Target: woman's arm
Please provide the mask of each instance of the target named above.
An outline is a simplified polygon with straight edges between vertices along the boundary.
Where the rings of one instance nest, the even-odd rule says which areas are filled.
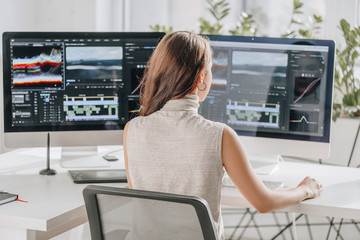
[[[307,177],[296,187],[288,190],[274,190],[268,189],[256,175],[249,162],[243,147],[235,131],[227,126],[224,129],[222,141],[222,158],[223,164],[231,180],[243,195],[259,212],[263,213],[279,209],[285,208],[309,198],[314,198],[320,194],[322,185],[317,183],[314,179]]]
[[[127,134],[130,123],[129,121],[125,126],[123,134],[123,146],[124,158],[126,171],[127,177],[128,186],[131,190],[132,189],[132,185],[131,180],[129,174],[128,165],[127,150],[126,145],[127,147],[126,139],[127,141]]]

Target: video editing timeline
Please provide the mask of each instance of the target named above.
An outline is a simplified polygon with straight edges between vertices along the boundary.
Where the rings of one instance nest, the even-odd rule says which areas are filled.
[[[213,52],[213,80],[210,91],[205,101],[200,105],[199,112],[204,117],[215,121],[224,122],[236,130],[254,132],[281,133],[294,135],[323,136],[324,119],[326,82],[321,80],[326,78],[325,64],[328,56],[328,47],[314,47],[310,45],[293,45],[262,43],[215,41],[210,41]]]
[[[12,117],[11,126],[49,126],[54,124],[67,125],[73,125],[76,121],[77,125],[95,124],[110,126],[113,122],[114,127],[119,124],[124,124],[130,119],[129,106],[134,108],[138,101],[138,93],[130,94],[133,89],[134,82],[139,80],[149,58],[156,46],[158,40],[154,38],[124,39],[97,39],[93,38],[53,39],[11,39],[10,43],[11,73]]]
[[[77,96],[73,97],[64,95],[63,105],[64,103],[65,121],[86,121],[109,120],[118,120],[118,103],[119,101],[117,96],[98,96],[100,97],[90,96],[91,97],[83,96],[85,97]]]
[[[227,105],[227,110],[226,114],[228,118],[228,125],[243,125],[260,127],[275,128],[279,128],[280,106],[279,104],[270,104],[242,102],[233,101],[229,98],[229,102]],[[255,119],[258,121],[248,121],[248,119]]]

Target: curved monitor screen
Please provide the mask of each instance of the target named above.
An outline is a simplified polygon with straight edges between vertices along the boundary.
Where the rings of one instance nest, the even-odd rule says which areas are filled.
[[[213,53],[213,65],[212,70],[213,78],[210,91],[206,99],[201,105],[199,111],[205,118],[225,123],[232,127],[240,135],[325,142],[329,142],[333,83],[334,61],[334,42],[326,40],[315,40],[227,36],[214,36],[209,36]]]
[[[95,32],[91,33],[39,32],[5,32],[3,36],[4,106],[4,132],[62,131],[73,130],[111,130],[122,129],[133,113],[138,111],[138,89],[139,79],[147,65],[147,61],[164,33],[105,33]]]

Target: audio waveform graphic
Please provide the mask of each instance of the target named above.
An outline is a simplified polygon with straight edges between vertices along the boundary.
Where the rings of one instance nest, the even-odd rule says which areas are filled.
[[[35,50],[29,47],[14,47],[14,54],[12,62],[12,69],[13,77],[12,82],[13,88],[53,88],[57,89],[62,87],[63,82],[62,71],[62,58],[61,49],[58,47],[48,48],[50,47],[44,47],[40,49],[36,48]]]
[[[228,69],[228,53],[226,51],[220,50],[215,49],[214,52],[213,63],[213,67],[219,69],[223,70]]]
[[[297,97],[294,101],[293,103],[295,104],[296,103],[302,99],[306,93],[308,93],[316,84],[317,83],[322,79],[320,78],[318,78],[314,80],[306,87],[306,89],[302,91],[302,93],[298,96]]]
[[[307,124],[319,124],[319,122],[312,122],[307,120],[305,116],[302,116],[301,119],[297,120],[290,120],[289,122],[297,123],[301,123],[303,121]]]
[[[225,91],[227,86],[228,78],[227,80],[228,75],[229,65],[229,59],[228,52],[223,50],[222,48],[218,49],[214,48],[213,50],[214,52],[212,62],[212,68],[213,82],[212,80],[211,86],[212,86],[210,91]]]
[[[319,119],[319,112],[313,111],[306,111],[290,110],[289,130],[293,132],[304,133],[318,133],[320,124]]]
[[[228,68],[228,67],[227,63],[220,63],[216,62],[216,59],[214,59],[213,63],[213,67],[219,69],[224,70]]]

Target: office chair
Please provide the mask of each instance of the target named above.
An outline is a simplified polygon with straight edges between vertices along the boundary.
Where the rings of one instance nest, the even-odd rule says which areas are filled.
[[[131,189],[89,185],[84,189],[83,194],[90,227],[91,236],[92,240],[109,240],[113,239],[122,240],[137,240],[142,239],[151,240],[180,239],[184,240],[191,239],[218,240],[213,220],[210,210],[206,201],[198,197],[148,191]]]

